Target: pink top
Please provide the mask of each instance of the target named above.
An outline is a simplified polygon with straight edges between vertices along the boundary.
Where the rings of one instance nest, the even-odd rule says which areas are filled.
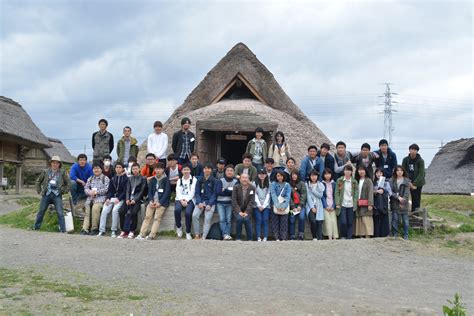
[[[325,182],[326,186],[326,199],[328,207],[332,207],[333,203],[334,203],[333,198],[333,188],[332,183]]]

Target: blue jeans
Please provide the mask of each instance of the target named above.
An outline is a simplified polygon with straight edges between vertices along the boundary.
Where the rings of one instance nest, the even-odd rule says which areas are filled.
[[[353,230],[354,212],[353,207],[349,208],[343,207],[341,207],[340,215],[339,216],[339,220],[341,231],[340,238],[352,239],[353,234]]]
[[[77,204],[78,200],[84,199],[88,198],[87,197],[84,191],[84,187],[80,184],[75,181],[71,181],[71,195],[73,200],[73,204]]]
[[[249,214],[245,217],[239,216],[241,215],[237,212],[235,216],[236,218],[236,239],[239,240],[241,239],[242,230],[242,226],[244,223],[247,237],[247,240],[251,241],[252,239],[251,219],[250,221],[251,214]]]
[[[403,237],[404,239],[408,239],[409,220],[408,215],[409,214],[405,213],[392,212],[392,236],[397,237],[398,237],[399,233],[399,227],[400,217],[401,217],[403,224]]]
[[[40,229],[45,213],[47,209],[50,204],[54,204],[58,218],[58,222],[61,232],[66,232],[64,216],[63,212],[62,195],[56,196],[52,193],[47,196],[42,196],[38,213],[37,212],[36,220],[34,226],[36,230]]]
[[[192,217],[195,205],[194,205],[193,201],[189,201],[185,209],[182,205],[180,201],[176,201],[175,204],[175,209],[174,213],[175,219],[175,223],[177,228],[181,228],[182,227],[181,223],[182,213],[183,209],[185,211],[185,215],[186,233],[191,233]]]
[[[231,231],[232,206],[231,204],[223,204],[219,203],[215,206],[217,207],[217,211],[219,215],[219,223],[222,234],[222,236],[229,235],[230,235]]]
[[[254,211],[255,220],[256,224],[256,232],[257,238],[261,238],[261,228],[263,224],[263,238],[268,238],[269,219],[270,213],[270,209],[268,208],[263,209],[263,211],[261,211],[257,208],[255,208]]]
[[[296,220],[298,217],[298,228],[299,236],[304,235],[305,223],[306,217],[305,208],[303,207],[298,215],[294,216],[293,215],[289,215],[289,231],[290,239],[294,239],[295,237],[295,226]]]

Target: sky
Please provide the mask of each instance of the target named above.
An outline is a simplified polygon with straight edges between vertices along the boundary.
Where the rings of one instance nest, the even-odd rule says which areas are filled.
[[[400,159],[405,156],[411,143],[418,143],[427,166],[442,144],[452,140],[473,136],[473,3],[468,1],[231,1],[63,0],[32,1],[0,0],[0,94],[20,102],[46,136],[60,138],[75,156],[85,150],[91,156],[91,134],[97,130],[97,120],[107,117],[110,130],[118,140],[124,126],[129,125],[141,144],[151,131],[154,120],[165,121],[218,61],[238,42],[244,42],[268,68],[291,99],[317,124],[333,143],[344,139],[350,150],[357,151],[363,142],[369,142],[373,148],[378,148],[378,140],[384,136],[383,97],[386,82],[390,82],[394,102],[392,146]]]

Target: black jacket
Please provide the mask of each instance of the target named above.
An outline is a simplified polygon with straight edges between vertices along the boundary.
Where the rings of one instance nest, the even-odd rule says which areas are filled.
[[[183,136],[182,138],[183,132],[184,131],[180,130],[176,132],[175,132],[172,139],[172,148],[173,152],[177,155],[180,155],[183,143]],[[189,136],[190,140],[190,152],[192,153],[194,152],[195,144],[196,141],[194,133],[190,131],[188,131]]]

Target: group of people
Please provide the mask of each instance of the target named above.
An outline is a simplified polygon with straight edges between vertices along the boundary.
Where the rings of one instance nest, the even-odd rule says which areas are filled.
[[[117,144],[117,161],[113,164],[111,154],[114,148],[113,135],[107,131],[108,122],[104,119],[99,120],[99,130],[92,135],[93,161],[90,165],[85,154],[80,154],[68,174],[62,169],[59,156],[52,157],[51,166],[40,175],[37,181],[37,189],[42,197],[34,228],[39,230],[47,205],[54,203],[57,211],[60,230],[65,231],[64,217],[62,213],[62,195],[70,190],[75,205],[84,200],[85,214],[81,234],[105,236],[109,214],[112,213],[111,237],[143,239],[156,239],[162,218],[169,205],[173,202],[177,237],[189,239],[208,239],[215,210],[219,216],[220,240],[242,239],[243,227],[247,240],[268,241],[270,229],[275,240],[304,240],[305,225],[308,220],[313,240],[361,237],[366,238],[372,237],[401,236],[407,240],[409,224],[408,216],[410,195],[412,213],[420,206],[425,167],[416,144],[409,145],[409,153],[400,164],[385,139],[380,140],[378,150],[372,151],[369,144],[363,143],[359,152],[353,153],[346,150],[346,144],[341,141],[336,144],[336,152],[332,156],[329,144],[323,143],[319,149],[314,145],[308,147],[308,153],[301,161],[299,170],[283,133],[279,130],[269,146],[264,138],[264,131],[260,128],[255,129],[255,137],[249,142],[241,162],[235,166],[227,163],[225,158],[220,158],[215,166],[209,162],[201,163],[194,149],[196,140],[190,129],[190,118],[182,118],[180,130],[173,134],[172,153],[168,155],[168,136],[162,130],[164,125],[158,121],[154,123],[154,132],[147,139],[147,153],[144,166],[140,166],[137,160],[138,148],[136,139],[131,136],[131,128],[127,126]],[[138,214],[142,204],[146,205],[145,218],[136,236]],[[236,224],[236,235],[231,236],[232,218]],[[182,227],[182,212],[186,221]]]

